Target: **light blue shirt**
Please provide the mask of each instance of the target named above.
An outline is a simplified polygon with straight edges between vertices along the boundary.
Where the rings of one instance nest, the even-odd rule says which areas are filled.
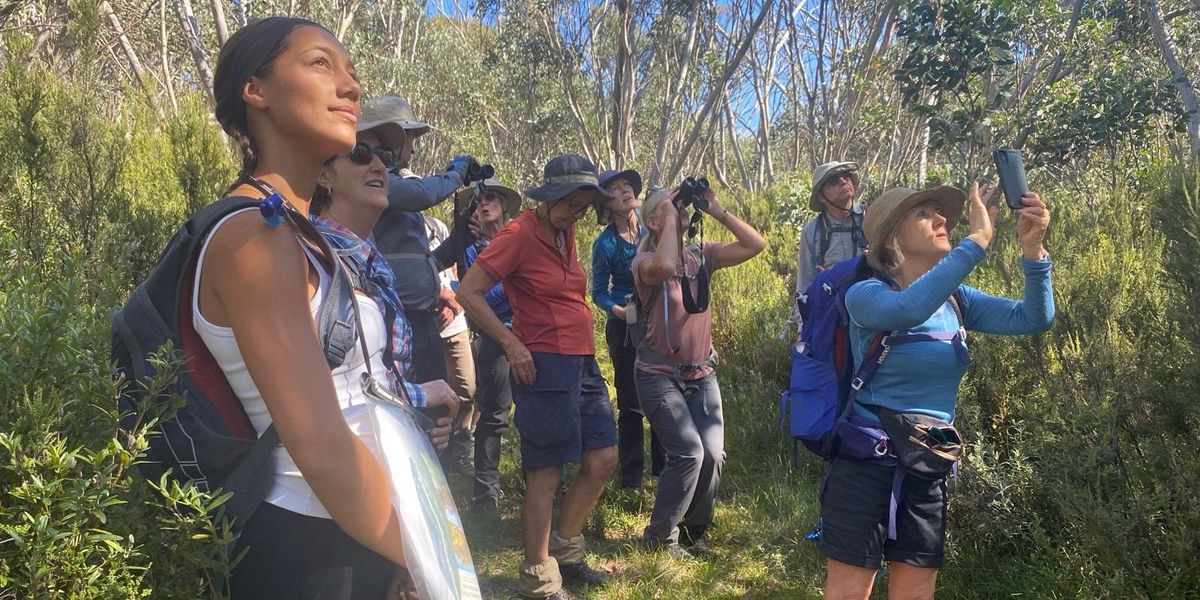
[[[861,365],[866,348],[878,331],[895,331],[897,335],[956,331],[960,325],[949,299],[956,289],[960,292],[965,329],[971,331],[1009,335],[1034,333],[1048,330],[1054,315],[1050,261],[1020,259],[1026,280],[1024,299],[1020,302],[988,295],[961,282],[987,254],[972,240],[966,239],[929,271],[904,290],[893,291],[885,281],[870,279],[854,284],[846,293],[846,305],[850,318],[850,341],[856,369]],[[879,419],[862,405],[878,405],[898,411],[923,413],[951,422],[954,417],[959,384],[968,367],[959,360],[951,341],[930,341],[894,346],[874,376],[857,394],[855,417],[873,422]]]

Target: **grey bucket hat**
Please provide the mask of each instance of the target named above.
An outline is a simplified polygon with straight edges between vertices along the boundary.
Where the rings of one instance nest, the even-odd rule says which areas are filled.
[[[909,188],[892,188],[882,193],[869,207],[864,218],[862,228],[870,248],[880,248],[886,238],[893,233],[901,220],[914,207],[928,200],[937,204],[946,220],[946,231],[952,231],[961,219],[967,197],[963,190],[952,186],[940,186],[920,191]],[[885,267],[878,261],[878,253],[870,251],[867,255],[868,263],[874,268],[882,271]]]
[[[361,132],[377,128],[381,143],[395,150],[401,146],[405,137],[415,138],[430,131],[430,126],[417,120],[411,105],[407,100],[394,96],[380,96],[363,102],[357,130]]]
[[[494,177],[484,180],[484,185],[489,192],[497,194],[503,199],[504,211],[510,218],[515,216],[519,213],[521,206],[521,194],[514,189],[504,185],[499,179]],[[455,200],[456,206],[465,206],[469,201],[476,188],[474,184],[459,190],[456,194]]]
[[[546,164],[543,171],[543,180],[542,185],[524,190],[526,196],[538,202],[544,202],[558,200],[578,189],[590,189],[605,197],[611,197],[610,193],[599,185],[596,173],[596,167],[584,157],[573,154],[554,156]]]
[[[844,173],[850,173],[857,187],[859,183],[859,178],[857,172],[859,167],[857,162],[834,161],[822,164],[816,167],[813,172],[809,206],[813,211],[822,211],[822,205],[817,199],[817,195],[822,186],[832,177]]]

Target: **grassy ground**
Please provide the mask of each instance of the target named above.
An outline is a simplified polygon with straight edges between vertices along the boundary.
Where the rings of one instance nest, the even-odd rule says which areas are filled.
[[[819,598],[823,562],[813,542],[802,540],[817,516],[817,467],[795,470],[789,465],[789,447],[774,425],[778,391],[775,383],[739,380],[733,373],[721,372],[728,456],[714,528],[709,535],[715,554],[705,559],[680,561],[638,545],[653,503],[655,480],[647,476],[644,489],[637,493],[622,490],[612,480],[585,532],[589,540],[590,561],[612,573],[614,582],[602,588],[582,590],[593,599]],[[519,539],[519,514],[522,491],[515,431],[505,437],[502,468],[503,488],[500,519],[482,519],[466,510],[464,520],[486,599],[516,598],[516,574],[522,555]],[[451,477],[462,510],[470,496],[470,485],[463,477]]]

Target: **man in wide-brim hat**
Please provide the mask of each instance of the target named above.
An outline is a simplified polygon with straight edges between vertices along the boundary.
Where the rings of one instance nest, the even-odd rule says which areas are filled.
[[[817,272],[842,260],[861,255],[868,245],[861,229],[865,206],[854,201],[860,188],[859,167],[856,162],[834,161],[822,164],[814,169],[808,206],[818,213],[817,217],[804,225],[801,232],[797,263],[796,294],[803,294]]]
[[[589,584],[604,583],[609,575],[586,564],[582,530],[616,462],[616,432],[607,387],[595,360],[591,312],[586,303],[587,278],[578,260],[574,225],[597,201],[610,196],[598,183],[595,165],[580,155],[554,156],[545,166],[542,184],[524,191],[526,196],[538,202],[499,232],[464,276],[458,294],[472,321],[500,344],[510,363],[516,427],[521,437],[521,457],[526,489],[522,514],[522,538],[525,555],[519,570],[520,593],[529,598],[575,598],[562,585],[563,576]],[[511,331],[505,327],[486,303],[484,293],[501,281],[514,313]],[[581,464],[562,501],[557,531],[552,531],[553,500],[565,463]]]

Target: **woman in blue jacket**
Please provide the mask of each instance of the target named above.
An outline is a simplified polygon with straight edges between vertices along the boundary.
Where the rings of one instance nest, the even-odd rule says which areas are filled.
[[[984,256],[992,239],[996,208],[984,205],[996,194],[994,189],[982,199],[976,183],[970,192],[969,235],[954,248],[948,236],[960,219],[966,198],[961,190],[946,186],[923,191],[899,188],[886,191],[868,209],[863,228],[871,249],[866,258],[880,276],[854,284],[846,293],[851,345],[857,369],[878,333],[887,331],[892,341],[874,376],[858,391],[851,414],[856,423],[887,429],[893,456],[858,460],[840,451],[830,464],[822,494],[822,552],[828,557],[825,598],[868,598],[878,567],[889,560],[890,598],[933,599],[944,550],[946,511],[946,478],[921,470],[909,454],[904,447],[910,431],[936,449],[954,446],[958,435],[949,425],[954,419],[959,383],[967,368],[965,330],[1011,335],[1040,332],[1049,329],[1054,314],[1049,259],[1042,242],[1050,220],[1048,209],[1036,193],[1026,193],[1016,214],[1025,284],[1023,301],[994,297],[962,283]],[[924,429],[903,429],[919,421]],[[948,470],[953,459],[940,462]]]
[[[643,417],[634,382],[636,347],[627,334],[625,306],[627,296],[635,292],[631,263],[641,238],[642,225],[637,210],[641,203],[642,178],[636,170],[617,171],[611,170],[599,174],[598,183],[613,195],[606,206],[596,208],[601,221],[608,224],[593,243],[591,294],[593,302],[607,313],[606,339],[613,367],[618,409],[618,452],[621,487],[635,491],[642,489],[644,466],[643,442],[644,436]],[[656,476],[663,470],[664,453],[652,430],[651,435],[651,473]]]

